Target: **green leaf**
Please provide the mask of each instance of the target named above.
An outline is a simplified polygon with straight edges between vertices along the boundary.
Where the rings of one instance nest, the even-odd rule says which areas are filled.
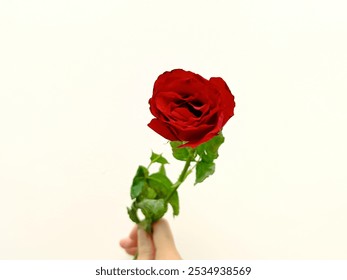
[[[166,175],[166,172],[164,164],[163,163],[160,167],[158,174],[159,173],[163,175]]]
[[[218,151],[219,147],[221,146],[224,141],[224,137],[221,132],[216,136],[214,137],[210,140],[202,144],[197,147],[197,152],[203,161],[208,162],[213,162],[219,156]]]
[[[137,202],[137,207],[141,210],[147,220],[150,220],[152,223],[158,220],[166,213],[167,209],[167,205],[164,200],[165,199],[145,199],[138,203]]]
[[[137,215],[137,210],[138,209],[134,208],[134,203],[131,208],[129,208],[127,207],[128,214],[131,220],[136,223],[139,223],[140,221]]]
[[[209,162],[201,161],[197,163],[196,168],[196,176],[195,185],[204,181],[208,176],[212,175],[215,171],[215,165],[213,162]]]
[[[145,192],[144,197],[149,199],[153,199],[157,197],[157,193],[156,192],[153,188],[147,187],[146,190],[146,194]]]
[[[163,174],[159,173],[152,173],[148,178],[148,185],[156,191],[158,195],[162,198],[165,198],[170,191],[173,184],[167,176]]]
[[[171,206],[173,210],[173,215],[176,216],[179,214],[179,200],[178,193],[176,190],[174,193],[169,200],[170,201],[168,201]]]
[[[143,166],[139,166],[136,173],[135,178],[134,176],[133,181],[131,187],[131,198],[134,199],[138,197],[141,193],[144,187],[146,182],[146,178],[148,175],[148,169]]]
[[[178,141],[171,141],[170,144],[172,148],[173,156],[177,159],[183,161],[185,161],[189,159],[193,149],[189,147],[184,147],[182,148],[178,147],[185,143],[184,142]]]
[[[172,190],[173,184],[167,176],[161,173],[153,173],[155,174],[151,174],[148,178],[148,185],[152,188],[157,192],[159,197],[164,199],[170,194]],[[168,202],[171,206],[173,210],[173,213],[175,216],[179,214],[179,200],[177,191],[175,191],[171,197]]]
[[[152,151],[152,154],[150,158],[151,162],[151,163],[155,163],[155,162],[163,164],[168,164],[168,162],[161,154],[157,154]]]

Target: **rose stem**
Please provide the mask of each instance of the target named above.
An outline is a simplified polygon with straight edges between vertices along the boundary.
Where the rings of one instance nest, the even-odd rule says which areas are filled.
[[[182,171],[176,183],[173,184],[172,187],[173,188],[169,195],[166,197],[165,202],[166,203],[169,201],[175,192],[184,181],[186,177],[190,174],[191,170],[189,171],[188,171],[190,164],[193,159],[192,157],[190,158],[188,158]]]

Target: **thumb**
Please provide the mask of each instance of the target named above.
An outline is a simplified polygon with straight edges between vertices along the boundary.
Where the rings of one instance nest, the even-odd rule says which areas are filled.
[[[138,260],[153,260],[154,258],[154,248],[151,236],[143,229],[139,227],[138,228]]]
[[[176,259],[181,259],[181,258],[176,248],[174,240],[169,224],[165,219],[162,219],[153,224],[153,240],[156,253],[156,259],[159,260],[171,259],[172,260]]]

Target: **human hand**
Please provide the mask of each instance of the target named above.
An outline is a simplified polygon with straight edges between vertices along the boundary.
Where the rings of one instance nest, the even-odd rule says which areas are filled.
[[[161,219],[152,225],[153,232],[150,234],[146,232],[141,228],[136,225],[130,233],[129,237],[125,238],[120,241],[120,245],[128,254],[133,255],[139,254],[137,256],[137,260],[180,260],[181,257],[176,248],[173,237],[170,227],[168,223],[165,219]]]

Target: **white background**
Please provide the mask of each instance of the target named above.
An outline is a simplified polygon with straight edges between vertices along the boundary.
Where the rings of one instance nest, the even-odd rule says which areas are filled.
[[[222,76],[236,97],[235,115],[225,126],[224,133],[226,140],[222,147],[215,175],[194,188],[192,178],[180,188],[181,215],[174,220],[168,215],[180,251],[185,259],[347,259],[347,193],[346,150],[347,92],[347,22],[345,1],[331,0],[327,1],[299,0],[285,1],[265,0],[199,1],[92,1],[72,0],[50,1],[0,1],[0,259],[129,259],[118,246],[119,239],[127,235],[132,226],[125,209],[130,203],[129,191],[132,178],[139,164],[147,165],[151,151],[164,152],[172,164],[169,172],[174,178],[183,166],[173,160],[165,140],[146,126],[151,118],[147,105],[155,78],[164,71],[179,68],[193,71],[207,77]]]

